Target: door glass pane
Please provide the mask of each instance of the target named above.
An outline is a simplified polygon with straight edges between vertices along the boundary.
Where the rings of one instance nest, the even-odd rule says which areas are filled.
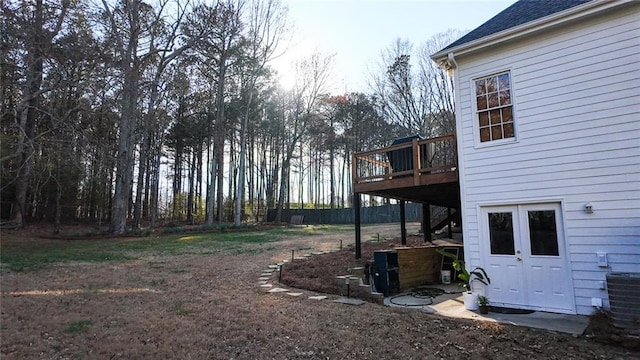
[[[544,211],[529,211],[528,214],[529,230],[531,250],[531,255],[559,256],[557,233],[556,228],[555,211],[551,210],[546,210]]]
[[[513,227],[513,214],[510,212],[504,212],[502,213],[489,213],[488,216],[490,235],[490,239],[491,254],[514,255],[515,253]]]

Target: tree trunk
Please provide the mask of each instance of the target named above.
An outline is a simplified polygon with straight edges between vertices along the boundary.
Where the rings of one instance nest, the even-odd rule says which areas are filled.
[[[329,163],[330,169],[330,208],[333,209],[336,207],[336,202],[335,171],[335,155],[333,147],[333,145],[331,145],[330,152],[330,159]]]
[[[111,227],[111,231],[116,234],[123,234],[126,230],[126,224],[129,196],[129,191],[132,180],[133,168],[134,131],[136,115],[138,76],[136,69],[132,68],[128,68],[125,77],[123,93],[123,103],[121,119],[119,123],[120,132],[118,145],[116,181],[112,212]]]
[[[61,204],[62,188],[58,178],[55,179],[56,186],[55,205],[54,228],[54,234],[58,234],[60,230],[60,224],[62,208]],[[58,177],[59,175],[59,163],[58,165]]]
[[[146,185],[144,189],[143,198],[142,208],[141,213],[141,219],[149,219],[150,215],[149,209],[151,194],[152,178],[152,174],[154,170],[154,161],[155,157],[149,145],[149,150],[146,161],[146,173],[144,181]]]
[[[196,183],[197,187],[196,198],[196,214],[200,215],[201,208],[200,208],[202,197],[202,186],[203,164],[202,160],[203,154],[202,144],[199,144],[196,152],[197,156],[197,174]]]
[[[216,93],[216,116],[214,146],[214,160],[216,164],[216,174],[217,188],[216,201],[218,209],[217,210],[217,219],[220,224],[223,222],[223,208],[224,196],[223,192],[224,180],[224,149],[226,125],[224,102],[224,91],[226,71],[226,58],[223,54],[220,59],[218,70],[218,81]]]
[[[207,163],[209,167],[210,165],[210,170],[207,174],[207,185],[206,208],[206,219],[205,224],[211,226],[214,222],[214,209],[215,189],[214,182],[216,171],[215,157],[210,153],[212,152],[211,135],[209,135],[207,143]],[[211,125],[210,116],[208,111],[207,119],[208,117],[209,134],[211,134]]]
[[[34,35],[28,39],[29,43],[27,52],[28,66],[27,78],[22,99],[17,111],[19,120],[19,131],[16,149],[19,167],[16,182],[15,195],[11,218],[19,227],[24,227],[26,214],[27,196],[31,173],[30,163],[33,152],[33,148],[29,145],[32,140],[36,119],[39,95],[43,78],[43,22],[43,0],[38,0],[35,5],[34,16]]]
[[[189,162],[189,168],[188,172],[189,180],[189,187],[187,201],[187,221],[190,225],[194,223],[193,209],[194,211],[194,199],[195,185],[196,159],[195,159],[197,155],[195,151],[192,151],[192,156]]]
[[[284,208],[285,198],[289,199],[290,194],[289,193],[290,171],[290,166],[294,151],[297,139],[288,145],[290,145],[284,156],[282,163],[279,193],[276,214],[275,222],[282,222],[282,213]],[[288,204],[286,209],[290,209],[290,204]]]
[[[240,149],[238,171],[238,180],[236,188],[236,197],[235,210],[234,225],[240,225],[242,218],[242,204],[244,196],[245,160],[246,156],[246,135],[247,127],[251,104],[253,99],[253,89],[250,89],[245,111],[241,125],[240,132]]]
[[[133,177],[134,143],[134,134],[136,121],[140,63],[137,57],[139,28],[139,1],[131,1],[130,5],[129,36],[127,47],[123,51],[122,65],[124,76],[121,116],[119,123],[120,130],[116,160],[116,173],[115,190],[113,199],[111,219],[111,232],[118,234],[125,234],[130,189]]]
[[[182,171],[184,151],[184,144],[181,137],[178,137],[176,144],[176,152],[174,162],[174,166],[173,193],[172,219],[176,220],[180,217],[179,214],[179,206],[180,196],[182,189]]]
[[[151,187],[150,204],[150,215],[151,227],[156,227],[158,220],[159,192],[160,172],[160,153],[159,148],[156,152],[154,164],[153,169],[153,179]],[[158,139],[159,143],[161,141]]]
[[[284,205],[286,195],[288,191],[288,170],[291,156],[287,155],[283,161],[281,171],[281,178],[276,213],[275,222],[279,223],[282,222],[282,216]]]
[[[159,90],[157,84],[159,76],[157,74],[149,97],[149,104],[145,116],[143,120],[142,135],[138,173],[134,211],[134,227],[139,228],[141,223],[143,202],[143,193],[145,193],[145,183],[148,188],[148,182],[144,183],[147,178],[148,166],[149,161],[148,160],[150,147],[152,126],[151,127],[155,114],[155,105],[159,94]]]
[[[143,136],[140,151],[138,171],[134,209],[134,228],[140,228],[142,215],[143,194],[145,187],[145,182],[147,171],[150,135],[147,122],[150,119],[145,119],[145,125],[143,125]]]

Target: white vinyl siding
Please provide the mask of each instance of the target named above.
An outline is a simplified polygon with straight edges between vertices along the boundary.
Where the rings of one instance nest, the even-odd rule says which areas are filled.
[[[601,298],[608,308],[607,291],[600,289],[600,282],[605,280],[607,272],[640,272],[640,25],[639,5],[609,13],[604,14],[515,42],[471,55],[457,57],[458,135],[462,160],[460,164],[465,252],[471,266],[483,265],[482,261],[477,211],[480,205],[529,203],[549,200],[562,202],[567,251],[570,264],[577,314],[592,314],[591,298]],[[517,125],[517,142],[479,147],[474,123],[476,119],[473,80],[506,70],[510,70],[514,113]],[[607,252],[609,268],[597,267],[596,252]],[[586,214],[583,207],[588,201],[593,204],[594,214]]]

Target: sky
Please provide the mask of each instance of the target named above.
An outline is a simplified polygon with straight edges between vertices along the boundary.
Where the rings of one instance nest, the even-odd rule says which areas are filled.
[[[358,92],[369,92],[368,81],[371,71],[378,68],[381,57],[381,52],[395,42],[398,38],[411,40],[415,48],[434,35],[449,29],[472,30],[511,5],[516,0],[419,0],[403,1],[381,0],[283,0],[289,9],[289,18],[293,25],[292,39],[285,54],[274,61],[273,65],[281,75],[281,83],[286,87],[293,83],[291,64],[296,60],[316,52],[324,54],[335,54],[331,89],[333,93]]]

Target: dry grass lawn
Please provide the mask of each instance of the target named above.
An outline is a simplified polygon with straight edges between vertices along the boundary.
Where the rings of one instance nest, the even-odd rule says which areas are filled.
[[[390,308],[371,303],[360,306],[352,306],[323,301],[309,300],[310,290],[298,297],[268,293],[258,283],[258,277],[268,266],[289,257],[292,249],[301,252],[335,249],[342,238],[345,244],[353,241],[352,229],[343,231],[320,231],[313,236],[291,236],[277,242],[248,244],[239,249],[176,255],[138,254],[134,260],[92,263],[74,262],[56,264],[37,270],[26,272],[3,271],[1,280],[0,357],[4,359],[442,359],[450,358],[499,359],[545,358],[550,359],[625,359],[640,358],[638,353],[624,348],[598,343],[587,337],[575,338],[568,335],[467,320],[456,320],[404,309]],[[3,234],[1,242],[28,241],[34,248],[52,240],[22,237],[18,234]],[[365,239],[380,233],[387,237],[399,231],[393,227],[365,227]]]

